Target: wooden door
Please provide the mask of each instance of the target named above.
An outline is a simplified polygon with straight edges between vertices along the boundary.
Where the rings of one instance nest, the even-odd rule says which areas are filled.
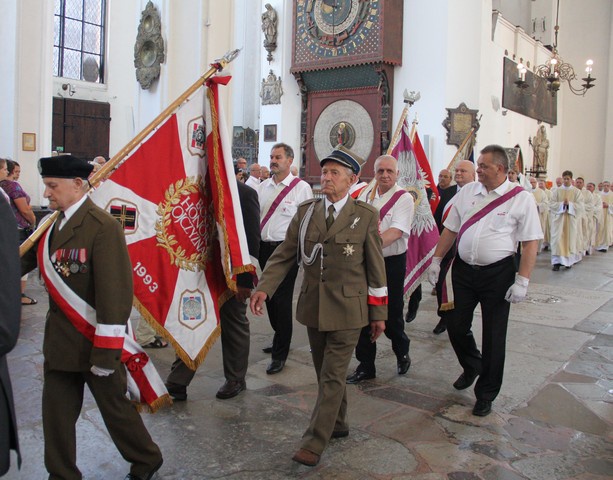
[[[61,148],[63,152],[68,153],[88,161],[97,156],[103,156],[108,159],[109,155],[110,118],[110,104],[106,103],[53,97],[52,151]]]

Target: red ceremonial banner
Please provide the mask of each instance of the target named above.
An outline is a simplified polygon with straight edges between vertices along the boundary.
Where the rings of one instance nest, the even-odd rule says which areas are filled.
[[[221,118],[218,97],[218,84],[226,84],[230,77],[213,77],[206,86],[198,90],[143,142],[93,194],[92,199],[116,218],[123,226],[133,266],[135,305],[144,318],[173,345],[177,353],[190,368],[196,369],[203,360],[219,334],[219,308],[236,288],[235,274],[256,270],[250,262],[231,156],[230,141]]]

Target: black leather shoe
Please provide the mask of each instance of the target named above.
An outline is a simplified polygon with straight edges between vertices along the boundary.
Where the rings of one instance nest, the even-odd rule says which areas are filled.
[[[130,473],[126,476],[124,480],[151,480],[155,474],[161,467],[163,463],[162,459],[157,466],[154,469],[144,476],[140,476]]]
[[[270,364],[268,366],[266,370],[267,375],[268,374],[275,374],[281,372],[283,369],[285,364],[285,360],[272,360]]]
[[[172,383],[168,381],[165,385],[172,399],[177,402],[184,401],[187,399],[186,386],[181,385]]]
[[[265,353],[272,353],[272,344],[266,347],[262,348],[262,351]]]
[[[343,438],[347,437],[349,434],[349,430],[335,430],[330,437],[334,439]]]
[[[486,416],[491,412],[491,408],[492,402],[487,400],[477,399],[472,412],[474,416],[482,416],[482,417]]]
[[[411,364],[411,360],[408,354],[397,360],[397,371],[399,375],[403,375],[406,374],[409,369]]]
[[[405,316],[405,321],[406,323],[410,323],[415,320],[417,313],[418,312],[413,312],[407,311],[406,318]]]
[[[362,381],[376,378],[376,374],[360,370],[356,370],[346,378],[346,384],[356,384]]]
[[[438,323],[433,330],[433,333],[438,335],[446,331],[446,320],[442,318],[441,318]]]
[[[226,380],[223,386],[220,388],[216,394],[216,397],[220,399],[227,399],[232,398],[238,395],[242,391],[246,390],[246,382],[243,380],[239,381],[235,380]]]
[[[562,265],[558,264],[555,264],[554,266],[553,264],[552,270],[554,271],[558,271],[560,270],[560,266]]]
[[[471,386],[479,374],[476,373],[472,374],[468,374],[464,371],[453,384],[453,387],[458,390],[463,390]]]

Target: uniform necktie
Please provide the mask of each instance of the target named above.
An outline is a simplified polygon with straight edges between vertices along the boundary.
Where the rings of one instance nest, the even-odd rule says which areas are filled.
[[[334,205],[330,205],[328,208],[328,215],[326,218],[326,225],[328,230],[329,230],[335,219],[334,218],[335,209]]]
[[[52,236],[53,235],[58,232],[63,221],[65,217],[64,212],[62,211],[61,210],[53,226],[52,232]]]

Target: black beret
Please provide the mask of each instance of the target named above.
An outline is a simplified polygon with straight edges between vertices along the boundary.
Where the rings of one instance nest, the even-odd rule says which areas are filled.
[[[361,167],[365,162],[364,160],[353,152],[341,145],[337,145],[337,147],[326,157],[320,161],[320,166],[323,166],[328,161],[334,161],[341,164],[346,167],[350,168],[356,175],[360,175]]]
[[[40,158],[38,165],[39,171],[42,177],[65,178],[80,178],[87,179],[93,170],[93,165],[86,161],[71,155],[61,155],[57,156]]]

